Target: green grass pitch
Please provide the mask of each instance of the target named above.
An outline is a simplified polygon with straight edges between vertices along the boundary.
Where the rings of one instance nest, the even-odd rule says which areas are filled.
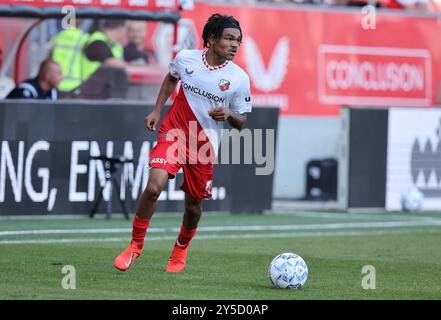
[[[0,218],[0,299],[95,299],[192,300],[243,299],[250,300],[349,299],[441,299],[441,213],[382,213],[356,214],[306,211],[302,212],[270,214],[221,214],[205,213],[200,224],[200,229],[190,248],[186,270],[180,274],[166,274],[164,270],[182,219],[181,214],[158,214],[154,216],[146,240],[143,253],[131,270],[123,273],[113,268],[113,260],[130,242],[131,222],[118,217],[106,220],[99,216],[92,220],[87,218],[54,218],[48,219]],[[272,287],[267,275],[268,264],[278,253],[293,252],[302,256],[308,265],[309,276],[304,288],[300,290],[278,289]],[[364,289],[362,267],[371,264],[375,269],[375,289]],[[62,273],[63,266],[72,266],[75,270],[75,289],[63,289],[63,278],[73,273]]]

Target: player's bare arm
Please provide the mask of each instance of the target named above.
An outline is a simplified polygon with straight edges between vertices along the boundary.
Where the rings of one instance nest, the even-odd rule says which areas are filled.
[[[169,74],[167,74],[162,83],[153,111],[149,115],[145,117],[146,128],[151,131],[156,131],[156,124],[159,122],[162,109],[170,96],[175,89],[179,81],[180,80]]]
[[[236,129],[241,130],[245,127],[246,121],[247,120],[246,113],[240,114],[236,113],[230,109],[221,107],[218,107],[214,108],[209,111],[209,115],[213,120],[218,121],[228,121],[231,126]]]
[[[227,118],[227,120],[232,127],[238,129],[238,130],[242,130],[245,127],[247,119],[246,113],[240,114],[231,111],[231,113],[230,117]]]

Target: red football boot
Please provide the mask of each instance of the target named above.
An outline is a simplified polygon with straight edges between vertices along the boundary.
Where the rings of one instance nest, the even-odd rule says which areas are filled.
[[[116,268],[121,271],[125,271],[129,269],[134,263],[137,258],[141,255],[143,249],[139,249],[137,245],[133,242],[131,242],[129,246],[119,255],[115,258],[114,263],[115,268]]]
[[[190,245],[190,244],[183,248],[178,246],[179,245],[175,244],[171,255],[168,262],[165,272],[180,272],[184,271],[186,264],[186,260],[188,249]]]

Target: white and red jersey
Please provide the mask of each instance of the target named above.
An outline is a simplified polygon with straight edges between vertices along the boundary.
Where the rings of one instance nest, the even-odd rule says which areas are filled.
[[[170,108],[161,125],[160,132],[166,132],[171,129],[178,128],[187,130],[189,125],[189,121],[197,121],[197,127],[205,132],[217,156],[223,125],[223,121],[214,121],[208,114],[209,110],[215,107],[220,107],[229,108],[236,113],[243,114],[241,113],[251,112],[250,83],[248,75],[238,66],[231,61],[227,61],[222,65],[214,67],[209,66],[205,58],[206,50],[188,50],[184,49],[179,52],[171,63],[169,69],[172,76],[181,80],[181,85],[177,96],[171,108]]]

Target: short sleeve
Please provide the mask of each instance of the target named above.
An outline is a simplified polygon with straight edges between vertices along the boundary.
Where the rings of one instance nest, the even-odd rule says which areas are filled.
[[[231,105],[231,109],[235,112],[240,114],[244,113],[251,112],[252,108],[251,99],[250,86],[250,82],[248,77],[246,77],[239,87],[234,95],[233,101],[232,101]]]
[[[178,79],[180,79],[181,62],[182,58],[182,50],[181,50],[170,63],[169,67],[169,71],[172,76]]]
[[[32,84],[26,82],[22,82],[10,92],[6,98],[7,99],[22,99],[35,98],[39,98],[38,92]]]

